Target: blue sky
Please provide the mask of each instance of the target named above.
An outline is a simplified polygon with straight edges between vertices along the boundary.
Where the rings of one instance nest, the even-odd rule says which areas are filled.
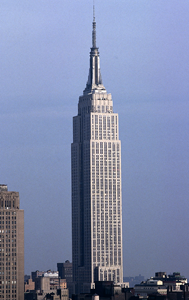
[[[189,0],[116,0],[102,1],[96,0],[97,42],[100,51],[102,79],[107,91],[113,94],[114,111],[119,113],[120,125],[120,138],[122,142],[122,155],[124,276],[134,276],[140,273],[146,277],[153,276],[156,271],[172,272],[177,271],[189,278],[189,270],[187,264],[188,236],[189,220],[188,216],[189,202],[189,83],[189,41],[188,37],[189,19]],[[92,41],[91,35],[92,25],[92,1],[44,0],[31,1],[19,0],[2,0],[0,15],[1,53],[0,92],[1,109],[0,113],[1,131],[0,182],[8,184],[9,190],[19,191],[21,207],[25,212],[25,271],[28,275],[33,270],[56,269],[56,263],[71,259],[71,180],[70,145],[72,141],[72,117],[77,114],[78,99],[86,85],[89,66],[89,53]]]

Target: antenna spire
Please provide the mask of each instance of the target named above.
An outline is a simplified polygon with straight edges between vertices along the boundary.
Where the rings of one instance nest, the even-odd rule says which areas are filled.
[[[92,45],[90,53],[90,63],[88,80],[86,86],[85,90],[83,92],[84,95],[89,95],[89,94],[98,92],[99,93],[107,93],[105,88],[102,82],[100,67],[100,60],[98,48],[96,46],[96,30],[95,11],[95,0],[93,0],[93,13],[92,32]]]
[[[93,0],[93,22],[95,22],[95,1]]]
[[[92,47],[95,48],[96,48],[96,28],[95,13],[95,1],[93,0],[93,24],[92,39]]]

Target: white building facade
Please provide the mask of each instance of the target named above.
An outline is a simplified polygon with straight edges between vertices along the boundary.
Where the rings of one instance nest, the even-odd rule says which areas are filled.
[[[94,18],[93,22],[92,45],[90,56],[90,61],[89,76],[87,84],[82,96],[79,97],[78,110],[78,115],[73,118],[72,167],[72,247],[73,279],[76,288],[75,293],[87,292],[94,286],[94,281],[113,281],[117,284],[123,282],[122,258],[122,207],[121,172],[121,143],[119,139],[118,114],[113,112],[113,103],[111,95],[106,90],[102,83],[100,71],[100,64],[98,48],[96,46],[96,23]]]

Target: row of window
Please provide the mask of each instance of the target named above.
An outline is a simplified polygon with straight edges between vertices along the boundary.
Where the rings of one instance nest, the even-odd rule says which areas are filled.
[[[5,216],[3,215],[1,216],[0,214],[0,220],[6,220],[4,219],[9,220],[11,219],[10,214]],[[16,220],[16,216],[14,214],[12,217],[12,220]]]
[[[11,223],[11,221],[8,221],[0,220],[0,224],[16,224],[16,221],[14,219]],[[2,227],[1,226],[1,228],[2,228]]]
[[[7,228],[5,229],[16,229],[16,227],[15,223],[11,226],[10,225],[6,225],[6,226],[0,224],[0,234],[1,232],[4,233],[4,229]],[[11,230],[7,231],[9,230],[6,230],[6,233],[10,233],[10,231]],[[12,221],[15,222],[16,222],[17,221]]]
[[[79,104],[78,115],[83,115],[87,114],[91,112],[102,113],[113,113],[113,106],[105,105],[100,105],[84,106],[82,107],[81,101]],[[82,102],[87,101],[88,103],[88,99],[83,99],[82,97]],[[98,99],[100,100],[104,101],[103,102],[107,100],[108,99]]]
[[[0,216],[3,215],[16,215],[16,211],[11,212],[9,211],[6,212],[2,211],[4,212],[0,211]]]

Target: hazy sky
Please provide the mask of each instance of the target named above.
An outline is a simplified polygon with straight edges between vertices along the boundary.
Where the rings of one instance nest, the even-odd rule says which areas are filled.
[[[120,128],[120,138],[122,143],[123,240],[124,276],[134,276],[140,273],[146,277],[153,276],[156,271],[172,272],[177,271],[189,278],[188,254],[189,204],[189,19],[189,0],[96,0],[97,42],[100,51],[102,79],[107,91],[112,93],[114,104],[114,112],[119,112]],[[0,17],[1,54],[0,59],[0,95],[1,105],[0,116],[1,128],[0,183],[7,183],[9,190],[20,191],[20,207],[25,210],[25,273],[37,270],[56,269],[56,263],[71,259],[71,172],[70,151],[72,139],[72,117],[77,114],[78,98],[82,93],[87,81],[89,65],[89,53],[91,45],[92,15],[92,0],[1,0]]]

